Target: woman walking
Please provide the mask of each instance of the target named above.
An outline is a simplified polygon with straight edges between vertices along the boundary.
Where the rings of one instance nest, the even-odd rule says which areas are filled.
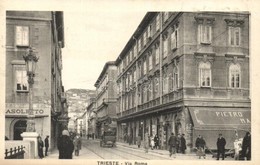
[[[75,156],[79,156],[79,152],[81,149],[82,142],[81,141],[81,136],[80,138],[79,134],[77,134],[74,140],[74,144]]]
[[[140,134],[138,134],[137,141],[138,148],[140,148],[141,144],[141,138]]]
[[[157,134],[156,134],[154,138],[155,145],[155,149],[159,149],[159,138]]]
[[[58,142],[59,158],[60,159],[72,159],[72,155],[74,148],[74,146],[69,134],[68,130],[64,130],[62,131],[62,135],[59,139]]]
[[[39,135],[38,137],[38,155],[41,160],[44,156],[43,153],[43,151],[44,144],[41,137]]]

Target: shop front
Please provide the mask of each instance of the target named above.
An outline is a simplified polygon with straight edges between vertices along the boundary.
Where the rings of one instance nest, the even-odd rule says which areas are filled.
[[[251,130],[251,113],[250,108],[231,108],[209,107],[188,107],[191,117],[193,125],[193,136],[192,138],[193,146],[195,146],[195,142],[198,135],[203,136],[206,142],[207,147],[214,150],[217,148],[216,145],[217,139],[220,132],[226,140],[226,149],[234,149],[234,142],[236,137],[243,138],[246,132]]]
[[[7,139],[14,140],[22,140],[21,133],[25,132],[27,124],[27,117],[29,105],[24,103],[6,103],[5,118],[5,136],[9,138]],[[47,106],[43,104],[34,104],[33,107],[34,112],[35,116],[35,124],[36,132],[44,139],[46,135],[50,135],[51,128],[50,123],[50,107]]]

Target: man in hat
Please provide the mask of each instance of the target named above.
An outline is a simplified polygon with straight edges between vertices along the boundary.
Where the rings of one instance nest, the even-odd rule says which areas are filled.
[[[49,136],[46,136],[45,141],[44,139],[45,149],[45,156],[47,156],[49,145]]]
[[[224,160],[225,156],[225,149],[226,141],[224,137],[223,138],[221,133],[220,132],[219,137],[217,140],[217,160],[219,160],[220,153],[222,156],[222,160]]]

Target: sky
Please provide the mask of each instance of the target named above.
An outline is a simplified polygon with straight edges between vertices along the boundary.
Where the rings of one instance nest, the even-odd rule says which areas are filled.
[[[63,58],[62,82],[66,90],[73,88],[91,89],[95,89],[94,85],[104,66],[107,61],[114,61],[119,55],[130,38],[145,15],[146,11],[122,12],[116,11],[115,12],[109,11],[64,11],[64,24],[65,42],[65,46],[62,50]]]

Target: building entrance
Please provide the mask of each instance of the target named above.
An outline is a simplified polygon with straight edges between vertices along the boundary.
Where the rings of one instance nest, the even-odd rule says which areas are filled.
[[[25,120],[21,120],[17,121],[14,125],[14,130],[13,128],[14,132],[14,135],[13,133],[14,137],[14,140],[22,140],[23,138],[21,136],[22,133],[26,131],[26,129],[27,123],[26,125],[27,121]]]

